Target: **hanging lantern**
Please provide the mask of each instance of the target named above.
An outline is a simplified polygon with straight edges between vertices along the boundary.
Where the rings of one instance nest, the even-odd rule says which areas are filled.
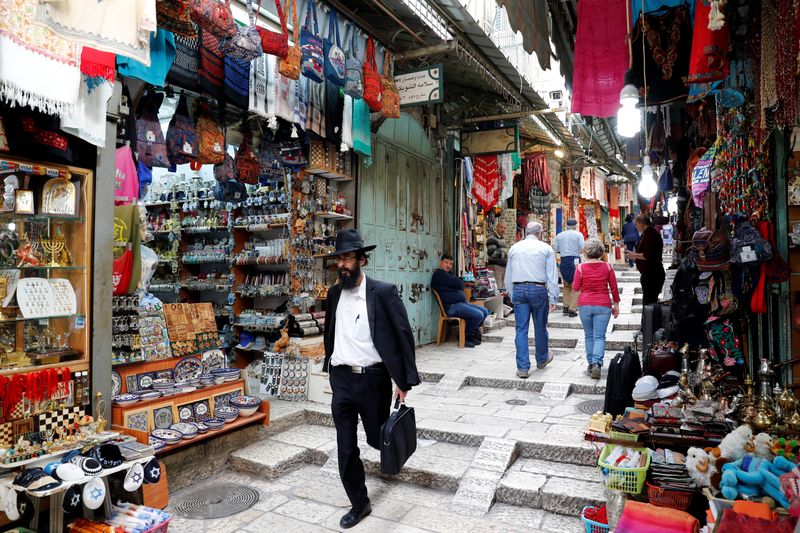
[[[657,193],[658,187],[654,177],[654,171],[651,165],[649,156],[645,156],[643,162],[643,166],[641,170],[641,180],[638,186],[638,191],[641,196],[646,199],[650,199]]]
[[[623,137],[630,138],[636,135],[641,129],[641,121],[642,117],[641,110],[636,107],[639,101],[639,92],[635,85],[627,83],[621,91],[620,98],[621,107],[618,112],[617,117],[617,132]]]

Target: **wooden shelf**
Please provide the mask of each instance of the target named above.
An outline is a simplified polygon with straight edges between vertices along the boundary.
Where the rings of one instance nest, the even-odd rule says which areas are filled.
[[[346,215],[328,211],[329,212],[318,212],[314,213],[314,216],[325,219],[338,220],[353,220],[353,217],[349,215]]]
[[[168,444],[163,448],[155,452],[157,456],[166,454],[201,441],[232,431],[246,425],[260,422],[264,425],[268,424],[269,412],[258,412],[248,417],[240,417],[230,423],[226,423],[220,430],[210,430],[203,434],[198,434],[195,438],[189,439],[184,439],[174,444]]]
[[[338,181],[342,182],[353,181],[353,177],[334,171],[328,169],[308,167],[303,170],[307,173],[315,176],[320,177],[333,181]]]
[[[79,360],[68,361],[44,365],[34,365],[9,369],[4,369],[0,370],[0,376],[5,376],[15,374],[21,372],[35,372],[43,370],[69,367],[72,374],[73,372],[79,371],[88,370],[89,366],[89,361],[86,359],[77,359]]]
[[[145,360],[122,363],[111,364],[113,368],[124,367],[130,367],[135,365],[139,365],[149,363],[156,363],[173,362],[177,363],[179,360],[183,359],[189,356],[185,356],[181,357],[176,357],[161,359]]]

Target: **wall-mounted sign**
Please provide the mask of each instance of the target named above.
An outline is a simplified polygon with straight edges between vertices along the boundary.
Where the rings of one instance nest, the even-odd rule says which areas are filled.
[[[462,155],[468,156],[484,154],[496,154],[514,152],[519,152],[519,130],[517,125],[512,127],[489,129],[472,132],[461,132],[461,149]]]
[[[400,96],[400,106],[414,106],[428,104],[441,103],[443,100],[443,73],[441,64],[435,65],[395,75],[394,80]]]

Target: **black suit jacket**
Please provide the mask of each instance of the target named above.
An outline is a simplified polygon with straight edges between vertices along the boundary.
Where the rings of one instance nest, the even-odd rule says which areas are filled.
[[[370,330],[374,345],[383,362],[388,369],[391,377],[401,390],[407,391],[420,382],[415,360],[415,343],[406,310],[396,288],[393,284],[382,282],[366,277],[366,301]],[[328,289],[324,337],[325,352],[324,371],[329,371],[330,359],[334,350],[336,319],[336,312],[342,288],[339,283]]]

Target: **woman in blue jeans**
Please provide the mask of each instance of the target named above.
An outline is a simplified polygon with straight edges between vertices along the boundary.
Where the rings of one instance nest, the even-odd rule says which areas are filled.
[[[605,251],[603,244],[596,237],[587,241],[583,250],[586,260],[577,267],[573,284],[573,289],[580,292],[578,303],[578,312],[583,326],[588,364],[588,374],[594,379],[600,379],[605,347],[606,331],[611,317],[617,318],[619,314],[619,295],[616,276],[612,267],[601,259]]]

